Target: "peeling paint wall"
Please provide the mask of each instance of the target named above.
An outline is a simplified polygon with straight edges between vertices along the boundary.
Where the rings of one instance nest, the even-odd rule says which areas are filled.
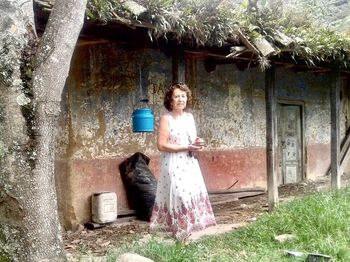
[[[140,98],[147,96],[150,100],[149,104],[154,111],[156,124],[163,111],[163,97],[165,88],[172,82],[172,59],[159,50],[142,49],[136,50],[110,43],[78,46],[74,56],[62,106],[62,116],[58,131],[59,139],[56,155],[57,188],[62,219],[68,229],[91,220],[90,198],[93,193],[103,191],[112,191],[117,193],[118,201],[118,212],[129,209],[124,187],[121,180],[118,168],[119,163],[138,151],[151,157],[150,168],[156,177],[159,170],[159,153],[156,147],[156,133],[141,134],[132,132],[131,119],[132,113]],[[259,187],[266,188],[266,138],[265,93],[265,74],[256,68],[241,71],[234,64],[216,65],[216,69],[210,73],[206,71],[203,60],[186,57],[185,61],[186,67],[186,80],[193,93],[193,111],[199,135],[203,137],[207,144],[207,148],[198,155],[205,181],[209,191],[232,188]],[[306,177],[311,178],[323,175],[330,163],[330,107],[329,82],[327,76],[317,76],[310,74],[299,74],[278,68],[276,72],[276,84],[279,99],[302,101],[304,105],[304,132],[306,147]],[[345,128],[342,124],[342,136]]]
[[[245,71],[241,71],[234,65],[217,65],[215,71],[208,73],[205,68],[202,60],[192,61],[188,59],[187,80],[193,91],[194,102],[193,113],[196,119],[198,132],[207,142],[207,149],[201,153],[199,159],[208,190],[225,190],[236,184],[233,188],[256,187],[266,188],[266,167],[265,144],[266,137],[265,112],[264,74],[255,69]]]
[[[67,93],[69,116],[68,122],[69,136],[69,149],[71,158],[88,159],[118,157],[133,152],[138,149],[148,153],[154,153],[154,135],[135,134],[131,132],[131,116],[134,108],[144,105],[136,103],[147,94],[147,87],[152,94],[151,99],[151,106],[154,100],[160,99],[156,96],[163,94],[158,89],[155,93],[152,89],[163,88],[169,82],[170,68],[170,61],[158,54],[147,50],[124,50],[119,47],[111,45],[95,45],[87,47],[77,48],[75,59],[72,64],[72,69],[67,84],[68,88]],[[139,72],[140,66],[143,74],[148,73],[146,81],[141,80],[145,86],[141,86]],[[156,71],[157,67],[161,67],[161,71],[155,73],[151,71]],[[154,111],[158,111],[157,104]]]
[[[151,157],[150,169],[156,174],[158,169],[157,160],[156,138],[154,133],[132,133],[132,113],[134,109],[146,106],[138,101],[146,96],[150,98],[149,106],[153,109],[157,120],[162,109],[161,101],[165,88],[170,81],[171,71],[171,60],[158,51],[144,49],[140,50],[129,50],[124,47],[111,44],[100,45],[85,45],[77,48],[74,55],[69,78],[66,84],[62,118],[60,123],[58,148],[56,154],[56,166],[57,180],[62,219],[67,227],[73,227],[80,223],[90,221],[90,198],[93,193],[103,191],[112,191],[117,193],[119,211],[129,209],[118,167],[119,163],[136,152],[141,152]]]
[[[311,73],[292,73],[285,70],[278,70],[276,73],[276,84],[278,87],[278,97],[291,100],[303,101],[305,104],[305,118],[306,126],[305,135],[307,144],[328,144],[330,141],[330,89],[331,83],[328,75],[322,75],[318,76]]]
[[[199,62],[198,71],[193,73],[192,76],[197,78],[194,95],[198,105],[194,107],[194,112],[197,118],[199,133],[205,137],[211,149],[227,149],[265,146],[265,122],[260,120],[265,118],[264,74],[256,70],[242,71],[238,70],[235,65],[217,65],[216,69],[213,73],[209,74],[204,70],[203,63]]]
[[[246,187],[257,186],[266,187],[266,158],[265,149],[266,137],[265,92],[265,74],[256,68],[243,71],[239,70],[235,65],[217,65],[215,72],[207,73],[202,60],[189,61],[187,70],[188,82],[192,84],[195,99],[194,112],[197,119],[199,132],[207,140],[209,152],[205,155],[215,155],[211,157],[203,157],[207,162],[201,165],[205,167],[203,171],[209,190],[219,188],[224,189],[229,187],[233,181],[238,181],[235,187]],[[305,145],[305,178],[310,179],[325,175],[330,164],[330,79],[328,75],[317,75],[310,73],[297,73],[279,68],[276,72],[276,87],[278,100],[293,103],[303,104],[304,109],[303,124],[303,133]],[[347,101],[343,96],[341,114],[341,137],[345,136],[346,106]]]

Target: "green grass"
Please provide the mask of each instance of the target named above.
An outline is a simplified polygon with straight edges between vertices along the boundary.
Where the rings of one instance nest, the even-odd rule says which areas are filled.
[[[204,237],[199,241],[187,245],[176,242],[171,242],[155,237],[146,243],[135,243],[111,250],[108,257],[108,261],[114,261],[117,256],[124,252],[133,252],[160,262],[196,262],[202,261],[225,262],[233,261],[237,262],[244,261],[254,262],[275,261],[304,261],[307,253],[319,253],[329,255],[336,261],[350,261],[350,188],[336,191],[312,194],[280,205],[274,212],[261,216],[256,222],[238,230],[221,235]],[[275,237],[282,234],[293,234],[295,238],[281,243],[275,240]],[[303,252],[305,256],[300,258],[285,255],[287,250]]]

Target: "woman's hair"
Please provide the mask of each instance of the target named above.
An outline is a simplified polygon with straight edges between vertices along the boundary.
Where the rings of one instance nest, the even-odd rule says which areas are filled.
[[[164,98],[164,105],[167,110],[170,111],[172,110],[172,106],[171,104],[172,100],[172,96],[175,89],[179,89],[185,92],[186,92],[187,100],[187,102],[186,107],[187,107],[191,104],[191,100],[192,96],[191,95],[191,91],[187,85],[183,83],[176,83],[174,84],[173,84],[166,90]]]

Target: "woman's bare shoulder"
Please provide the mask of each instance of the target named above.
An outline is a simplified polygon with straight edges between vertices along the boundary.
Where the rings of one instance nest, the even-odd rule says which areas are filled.
[[[170,114],[169,113],[165,113],[161,115],[160,118],[161,119],[168,120],[170,116]]]
[[[163,113],[160,117],[159,121],[162,123],[168,123],[169,121],[170,115],[166,113],[164,115]]]

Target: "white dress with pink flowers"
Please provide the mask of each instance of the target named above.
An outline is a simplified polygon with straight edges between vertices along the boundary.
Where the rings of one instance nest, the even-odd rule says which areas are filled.
[[[175,153],[165,152],[161,152],[161,172],[158,180],[157,191],[150,223],[150,227],[152,231],[163,231],[171,233],[176,239],[183,239],[188,237],[192,232],[201,230],[205,228],[216,224],[206,188],[197,159],[187,152],[179,152]],[[169,129],[170,131],[169,142],[173,144],[183,145],[187,145],[197,137],[194,119],[192,113],[185,113],[181,117],[175,118],[170,114],[168,114]]]

